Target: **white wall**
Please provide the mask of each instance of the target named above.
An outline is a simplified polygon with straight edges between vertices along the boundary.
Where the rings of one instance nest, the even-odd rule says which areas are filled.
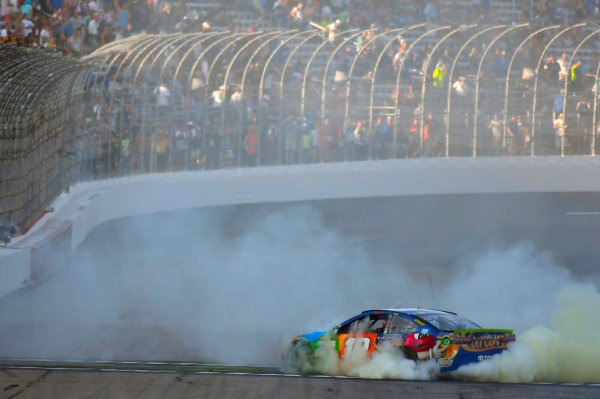
[[[97,225],[112,219],[172,210],[220,205],[346,198],[415,195],[536,192],[581,192],[600,191],[600,157],[523,157],[519,158],[467,158],[402,160],[303,165],[144,175],[78,184],[67,194],[61,195],[52,205],[55,211],[43,217],[27,235],[13,239],[12,247],[21,249],[0,249],[0,296],[20,287],[23,282],[36,277],[32,270],[43,265],[32,265],[32,261],[44,260],[44,251],[68,248],[73,251]],[[58,226],[63,233],[56,235]]]

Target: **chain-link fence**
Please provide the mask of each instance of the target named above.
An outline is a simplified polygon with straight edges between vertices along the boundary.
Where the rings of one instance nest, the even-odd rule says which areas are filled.
[[[597,91],[600,60],[597,47],[599,31],[585,24],[566,26],[497,25],[430,26],[421,24],[393,30],[355,30],[334,24],[314,29],[242,33],[223,31],[170,35],[138,35],[104,46],[84,59],[88,70],[75,61],[52,57],[35,57],[13,48],[2,48],[20,62],[8,61],[1,81],[21,87],[10,75],[25,77],[32,91],[1,91],[4,101],[2,140],[2,213],[4,222],[26,222],[72,182],[138,173],[210,169],[245,166],[423,157],[474,156],[596,155],[597,147]],[[58,79],[47,79],[50,69]],[[22,72],[28,68],[35,70],[33,75]],[[23,105],[28,112],[16,111]]]
[[[70,173],[73,165],[74,143],[78,122],[75,117],[84,92],[82,64],[76,61],[8,45],[0,45],[0,226],[18,226],[22,228],[47,208],[52,201],[72,183]]]

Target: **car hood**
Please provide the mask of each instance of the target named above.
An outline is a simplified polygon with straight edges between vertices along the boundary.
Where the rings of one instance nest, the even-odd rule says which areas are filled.
[[[313,342],[318,340],[325,335],[326,332],[324,331],[320,331],[322,332],[313,332],[301,335],[301,337],[305,338],[308,342]]]

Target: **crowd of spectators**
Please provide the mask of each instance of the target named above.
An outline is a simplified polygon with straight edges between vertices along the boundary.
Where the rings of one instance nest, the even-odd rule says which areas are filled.
[[[419,78],[412,86],[410,76],[404,75],[401,90],[388,92],[380,109],[402,106],[401,119],[393,118],[388,111],[378,111],[370,121],[356,115],[345,121],[338,109],[347,100],[346,83],[333,85],[327,118],[320,117],[320,96],[309,97],[306,115],[286,111],[282,114],[268,96],[258,99],[249,92],[241,93],[234,87],[225,86],[195,99],[176,94],[175,81],[153,82],[155,93],[144,93],[146,103],[171,113],[178,107],[187,107],[185,119],[141,120],[122,102],[116,110],[107,109],[117,101],[91,105],[88,121],[77,143],[82,175],[103,176],[139,171],[211,168],[241,165],[345,161],[424,156],[441,156],[445,154],[444,103],[436,103],[421,117],[418,103],[421,97]],[[76,56],[88,54],[107,43],[144,32],[157,34],[201,32],[216,29],[242,30],[241,21],[231,11],[241,11],[253,16],[248,31],[270,28],[322,29],[326,40],[333,42],[336,33],[349,28],[363,29],[346,61],[351,62],[361,45],[370,39],[370,27],[379,31],[424,22],[431,26],[446,24],[476,24],[480,25],[532,23],[528,29],[506,37],[495,46],[490,65],[485,69],[479,93],[503,92],[509,57],[518,42],[537,27],[552,24],[569,25],[598,18],[598,2],[589,0],[525,0],[520,2],[483,0],[373,0],[369,1],[347,0],[221,0],[209,13],[191,3],[143,0],[2,0],[2,40],[24,46]],[[383,76],[394,77],[401,62],[405,63],[404,73],[427,74],[433,89],[445,94],[445,87],[453,86],[454,104],[472,106],[474,93],[473,80],[477,65],[492,36],[483,36],[468,49],[461,74],[447,82],[451,55],[441,49],[427,70],[423,65],[431,50],[431,44],[411,53],[410,59],[403,60],[410,38],[402,38],[389,48],[381,67]],[[599,64],[597,59],[583,63],[573,59],[573,69],[568,69],[569,61],[561,54],[549,54],[540,73],[545,88],[558,97],[563,83],[568,80],[570,93],[577,93],[577,124],[585,134],[585,140],[565,137],[565,126],[574,124],[561,119],[563,103],[556,99],[549,120],[554,130],[556,151],[564,150],[565,145],[582,152],[589,147],[589,115],[591,88],[585,81],[591,66]],[[529,115],[511,112],[504,127],[503,107],[499,104],[479,120],[484,155],[529,154],[531,144]],[[518,53],[520,65],[531,65],[540,55],[542,36],[533,39]],[[514,99],[524,102],[522,110],[531,104],[531,81],[519,78],[512,88],[524,94]],[[288,90],[299,90],[305,59],[291,66]],[[584,36],[584,31],[575,29],[556,42],[557,47],[570,48]],[[119,83],[106,76],[103,85],[107,99],[119,91]],[[469,155],[473,141],[468,136],[462,148],[449,149],[452,154]],[[466,40],[472,32],[457,36],[456,41]],[[366,65],[372,65],[374,57],[365,54]],[[173,96],[165,101],[164,93],[170,90]],[[500,99],[488,96],[489,102]],[[470,118],[460,115],[459,121]],[[513,108],[521,106],[514,100]]]
[[[106,43],[143,32],[154,33],[194,32],[209,29],[212,25],[239,31],[240,25],[235,15],[228,15],[228,11],[243,11],[254,14],[250,29],[274,28],[305,28],[313,25],[332,31],[348,26],[365,29],[374,26],[382,29],[400,27],[422,22],[433,24],[465,24],[477,23],[483,25],[531,22],[539,25],[550,24],[570,25],[584,20],[598,19],[598,2],[594,0],[526,0],[518,2],[483,0],[476,1],[446,0],[425,1],[417,0],[305,0],[300,2],[293,0],[216,0],[209,2],[217,5],[212,12],[194,6],[202,2],[166,2],[162,0],[2,0],[0,11],[2,40],[24,46],[76,56],[87,54]],[[501,9],[502,5],[512,8],[510,13]]]

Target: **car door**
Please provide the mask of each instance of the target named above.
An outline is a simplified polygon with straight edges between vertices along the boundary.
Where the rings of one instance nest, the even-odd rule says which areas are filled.
[[[377,343],[382,335],[384,335],[389,324],[390,314],[381,312],[383,313],[371,313],[364,315],[349,322],[339,328],[337,334],[337,345],[340,357],[348,356],[351,351],[354,355],[357,352],[365,353],[371,355],[377,348]]]

